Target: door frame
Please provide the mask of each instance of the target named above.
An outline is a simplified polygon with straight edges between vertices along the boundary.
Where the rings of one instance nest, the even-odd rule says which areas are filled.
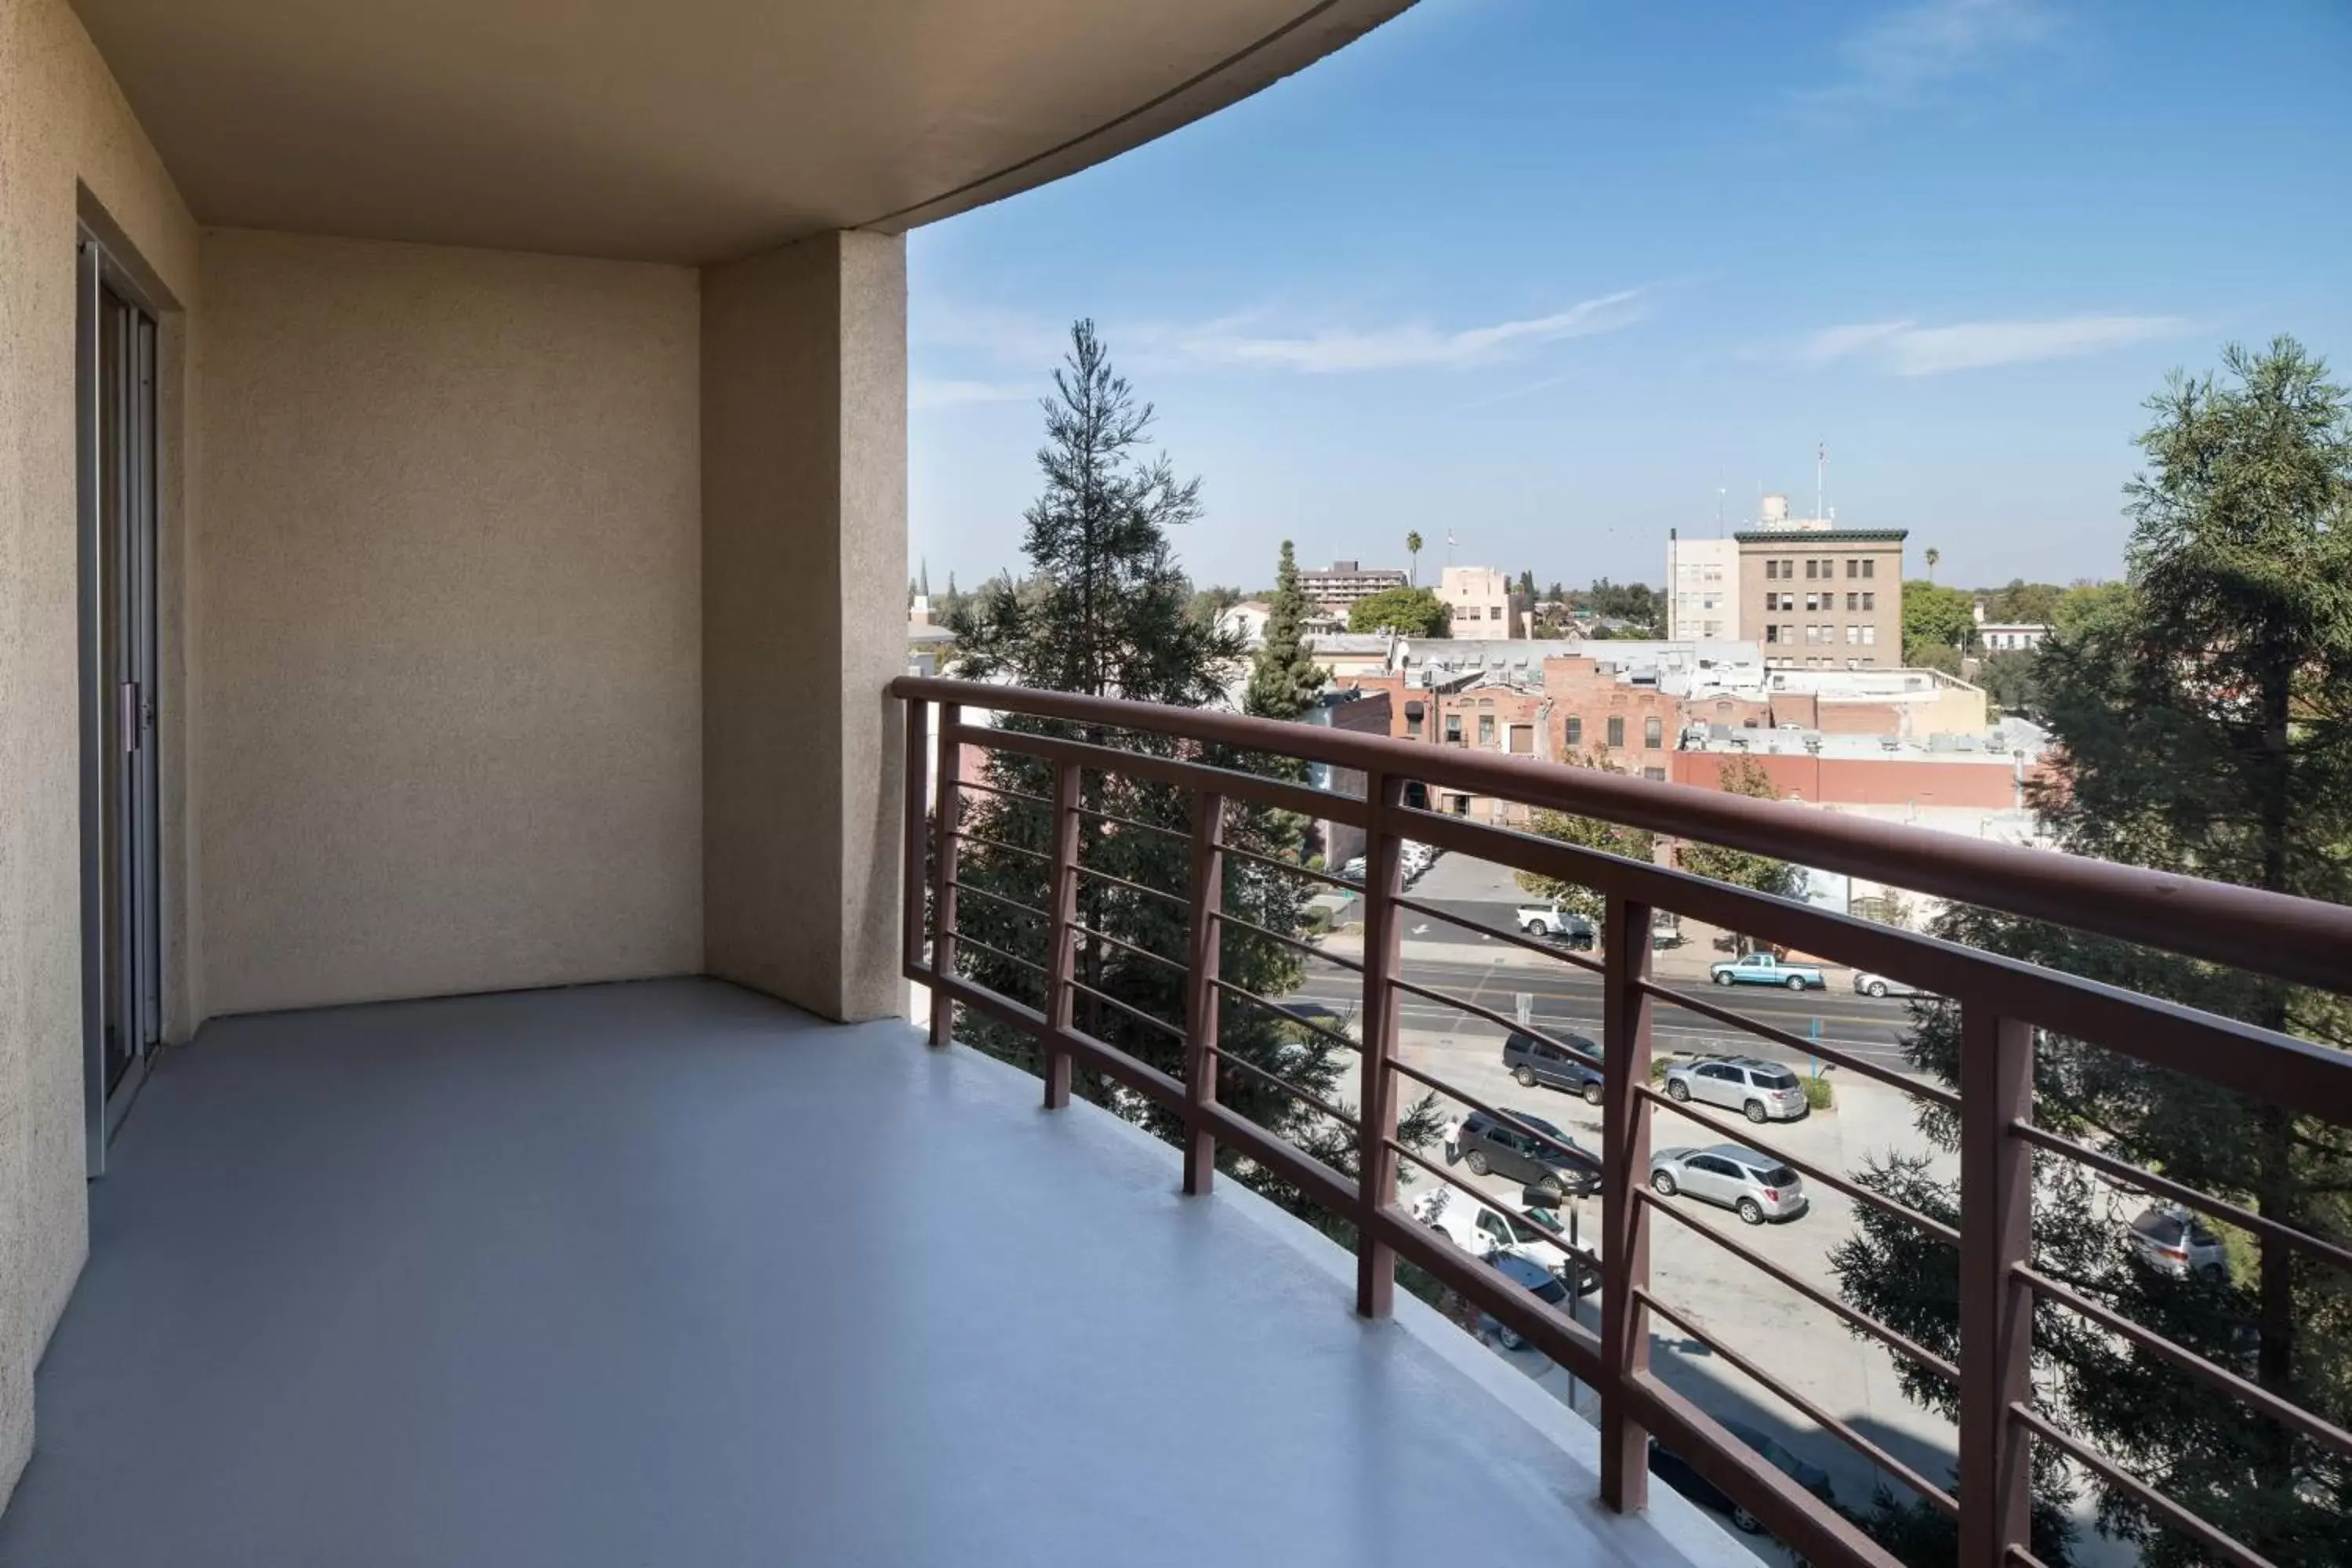
[[[87,224],[78,226],[76,380],[78,554],[77,626],[79,729],[80,931],[88,1175],[103,1174],[109,1141],[142,1087],[161,1035],[161,784],[157,737],[160,613],[159,578],[162,310]],[[108,745],[110,707],[120,701],[101,644],[105,594],[100,531],[103,524],[100,401],[102,393],[100,308],[110,292],[138,311],[127,353],[145,389],[131,394],[144,418],[126,424],[131,547],[125,563],[131,602],[129,623],[141,711],[134,716],[141,740],[128,793],[138,800],[126,839],[141,915],[135,933],[130,1013],[134,1038],[131,1062],[110,1090],[104,1037],[108,988],[119,980],[106,970],[106,930],[117,894],[106,885],[103,839],[108,768],[117,763]]]

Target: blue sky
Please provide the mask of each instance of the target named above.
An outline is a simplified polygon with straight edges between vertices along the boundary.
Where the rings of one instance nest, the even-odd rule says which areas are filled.
[[[1310,565],[1339,556],[1402,566],[1405,531],[1424,534],[1423,579],[1456,534],[1455,560],[1564,580],[1660,579],[1667,529],[1705,534],[1752,513],[1760,484],[1811,510],[1816,442],[1829,448],[1828,500],[1843,523],[1909,528],[1911,553],[1937,545],[1944,582],[2118,575],[2141,402],[2173,366],[2210,367],[2221,342],[2294,332],[2352,381],[2352,5],[2333,0],[1607,5],[1570,0],[1425,0],[1355,46],[1240,105],[1101,167],[910,236],[910,559],[967,584],[1019,559],[1020,512],[1037,491],[1038,396],[1076,315],[1097,320],[1120,366],[1160,411],[1157,437],[1181,472],[1202,475],[1206,514],[1177,544],[1196,581],[1265,585],[1285,536]]]

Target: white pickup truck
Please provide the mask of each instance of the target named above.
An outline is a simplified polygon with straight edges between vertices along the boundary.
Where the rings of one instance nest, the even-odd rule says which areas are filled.
[[[1571,946],[1591,947],[1594,942],[1595,929],[1591,921],[1582,915],[1567,910],[1557,900],[1517,907],[1515,912],[1516,921],[1526,934],[1538,938],[1561,937]]]

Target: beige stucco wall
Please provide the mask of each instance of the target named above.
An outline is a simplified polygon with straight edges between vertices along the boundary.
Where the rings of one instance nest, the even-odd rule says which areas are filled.
[[[74,386],[76,217],[93,217],[165,307],[192,308],[197,299],[197,232],[172,182],[64,0],[8,0],[0,5],[0,1505],[10,1492],[33,1442],[32,1373],[87,1251],[79,922],[77,510]],[[185,362],[186,318],[164,316],[164,418],[173,417]],[[161,493],[165,565],[187,515],[177,470],[166,468]],[[172,859],[184,847],[167,837],[166,898],[180,896]],[[177,430],[164,430],[164,461],[175,465],[181,449]],[[167,714],[176,647],[164,649]]]
[[[903,670],[906,523],[905,251],[899,237],[851,232],[823,237],[705,272],[702,315],[706,968],[836,1018],[876,1018],[903,1009],[897,951],[900,740],[886,682]]]
[[[215,230],[202,243],[207,314],[196,383],[203,519],[194,548],[198,725],[194,760],[205,1006],[212,1014],[689,972],[701,964],[698,277],[688,268]]]

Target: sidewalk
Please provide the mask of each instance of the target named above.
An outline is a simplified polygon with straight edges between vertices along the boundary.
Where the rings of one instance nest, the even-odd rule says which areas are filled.
[[[1561,971],[1577,969],[1576,964],[1500,940],[1457,942],[1414,939],[1413,928],[1435,923],[1411,911],[1403,911],[1408,921],[1401,946],[1402,956],[1410,963],[1486,963],[1501,968]],[[1684,941],[1671,948],[1653,951],[1653,974],[1663,979],[1705,981],[1710,964],[1728,955],[1717,952],[1712,944],[1713,929],[1686,922]],[[1316,943],[1332,955],[1360,960],[1364,937],[1360,923],[1332,932]],[[1593,952],[1574,952],[1572,957],[1598,957]]]

